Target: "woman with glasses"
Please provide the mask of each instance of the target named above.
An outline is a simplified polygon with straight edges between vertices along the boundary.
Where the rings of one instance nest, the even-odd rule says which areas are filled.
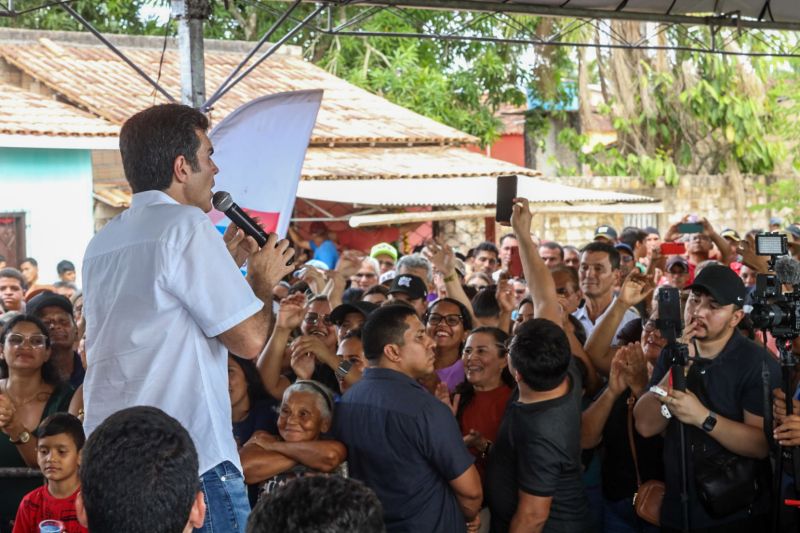
[[[458,384],[464,380],[464,366],[461,357],[461,352],[467,332],[473,327],[471,314],[464,304],[452,298],[442,298],[431,304],[425,316],[426,332],[435,341],[435,370],[440,381],[447,385],[448,391],[453,392]]]
[[[39,319],[30,315],[18,315],[9,321],[0,336],[0,442],[0,467],[26,467],[37,468],[37,438],[32,434],[43,419],[56,412],[66,412],[74,390],[67,384],[59,381],[57,372],[50,359],[50,339],[48,329]],[[16,508],[24,495],[41,484],[41,478],[0,478],[0,523],[6,524],[15,517]]]

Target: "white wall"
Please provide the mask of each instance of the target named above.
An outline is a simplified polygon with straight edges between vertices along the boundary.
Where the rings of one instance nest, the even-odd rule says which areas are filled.
[[[81,265],[85,248],[93,235],[92,194],[92,172],[90,150],[79,150],[0,148],[0,212],[24,211],[26,216],[26,254],[38,260],[40,283],[51,283],[57,280],[56,265],[61,259],[68,259],[76,265],[79,282]]]

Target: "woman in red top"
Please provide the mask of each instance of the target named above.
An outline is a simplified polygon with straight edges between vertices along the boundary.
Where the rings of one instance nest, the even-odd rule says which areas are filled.
[[[500,329],[493,327],[479,327],[470,332],[462,353],[465,375],[465,381],[458,385],[452,402],[456,407],[456,416],[463,434],[465,443],[476,458],[476,463],[479,473],[483,476],[486,458],[491,444],[495,439],[507,404],[515,383],[507,367],[507,350],[505,344],[509,336]]]

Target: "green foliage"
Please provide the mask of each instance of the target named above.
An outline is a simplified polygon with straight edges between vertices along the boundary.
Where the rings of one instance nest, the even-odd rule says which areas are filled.
[[[784,178],[767,185],[756,184],[756,189],[767,194],[767,196],[772,200],[762,204],[757,204],[747,208],[751,211],[759,211],[767,209],[774,211],[789,212],[788,218],[795,221],[800,220],[800,181],[796,178]]]
[[[139,16],[142,7],[154,2],[146,0],[123,0],[98,2],[93,0],[74,0],[69,5],[102,32],[146,35],[163,34],[163,30],[154,19],[145,20]],[[33,10],[16,18],[0,17],[0,27],[11,27],[46,30],[82,31],[83,27],[66,11],[55,5],[47,8]],[[45,4],[43,0],[17,0],[14,4],[15,11],[20,12]]]

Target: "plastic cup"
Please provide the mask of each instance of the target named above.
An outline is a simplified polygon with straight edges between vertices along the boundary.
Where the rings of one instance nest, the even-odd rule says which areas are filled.
[[[56,520],[45,520],[39,523],[39,533],[62,533],[66,530],[63,522]]]

